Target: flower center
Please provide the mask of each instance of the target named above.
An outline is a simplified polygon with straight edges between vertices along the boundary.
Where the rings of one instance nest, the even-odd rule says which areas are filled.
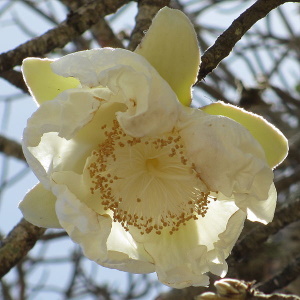
[[[184,144],[178,131],[174,129],[171,133],[158,137],[146,137],[138,138],[127,135],[121,128],[115,119],[110,131],[103,126],[106,138],[92,154],[91,160],[88,169],[91,180],[91,194],[99,193],[99,197],[104,209],[113,211],[113,220],[120,223],[127,230],[132,226],[137,227],[142,235],[154,231],[160,235],[163,228],[168,228],[170,235],[192,218],[196,220],[200,216],[205,216],[209,200],[212,199],[206,186],[195,169],[195,165],[188,160]]]
[[[158,168],[159,164],[159,162],[157,158],[151,158],[146,160],[146,165],[148,172],[154,171],[154,170]]]

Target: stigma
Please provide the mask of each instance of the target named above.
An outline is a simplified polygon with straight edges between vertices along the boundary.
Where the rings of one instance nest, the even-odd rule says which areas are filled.
[[[105,136],[104,140],[92,153],[90,162],[87,167],[90,178],[90,190],[93,195],[97,195],[104,209],[112,212],[114,222],[120,223],[127,232],[133,226],[142,234],[148,234],[152,232],[159,234],[164,230],[172,234],[192,219],[196,220],[200,217],[204,217],[207,211],[209,202],[213,199],[207,187],[196,170],[195,166],[187,157],[186,148],[179,131],[174,128],[172,132],[159,136],[133,137],[125,133],[116,119],[111,127],[102,126]]]

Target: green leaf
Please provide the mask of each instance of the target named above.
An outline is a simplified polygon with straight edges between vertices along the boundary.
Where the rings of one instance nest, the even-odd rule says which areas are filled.
[[[145,36],[135,52],[145,57],[159,73],[169,84],[176,94],[180,102],[188,107],[191,102],[191,89],[197,78],[200,62],[200,51],[198,45],[197,37],[193,26],[189,19],[181,11],[165,7],[159,11],[153,20],[151,25]]]
[[[250,131],[253,136],[261,145],[264,150],[266,155],[267,161],[270,167],[275,167],[283,161],[287,155],[288,151],[288,142],[284,135],[273,125],[260,116],[246,111],[245,110],[232,105],[226,104],[222,102],[216,102],[202,108],[201,109],[205,112],[212,115],[220,115],[225,116],[234,120],[242,125]]]

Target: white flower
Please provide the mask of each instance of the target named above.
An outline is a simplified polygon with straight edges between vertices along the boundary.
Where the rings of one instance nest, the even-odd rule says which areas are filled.
[[[276,203],[276,193],[273,183],[273,173],[266,157],[267,152],[257,140],[256,135],[237,122],[230,118],[183,106],[180,101],[186,104],[190,101],[190,90],[197,74],[199,57],[195,35],[188,20],[181,12],[165,8],[160,11],[141,46],[135,53],[120,49],[99,49],[73,53],[55,61],[30,58],[24,61],[23,68],[24,77],[36,101],[41,105],[29,120],[24,132],[23,145],[24,153],[31,168],[41,182],[27,194],[20,207],[26,219],[36,225],[47,227],[62,227],[76,243],[80,244],[86,257],[104,266],[130,272],[141,273],[157,272],[160,281],[167,285],[178,288],[208,284],[207,271],[224,277],[228,267],[225,261],[240,233],[246,216],[251,220],[266,223],[272,220]],[[175,29],[174,40],[180,30],[187,30],[187,41],[191,46],[174,51],[172,47],[155,38],[158,29],[167,27],[168,33]],[[286,154],[286,140],[281,134],[263,120],[251,115],[251,119],[276,136],[273,143],[284,144],[285,153],[276,156],[274,165],[280,162]],[[217,104],[217,109],[221,108],[249,117],[246,112],[223,104]],[[164,57],[169,57],[170,51],[174,58],[163,65],[158,64],[159,59],[165,63]],[[179,78],[186,73],[189,79],[180,85]],[[153,52],[160,44],[167,53]],[[175,62],[174,68],[179,75],[174,75],[171,68]],[[187,60],[182,63],[178,62],[179,57]],[[194,54],[189,58],[190,50]]]

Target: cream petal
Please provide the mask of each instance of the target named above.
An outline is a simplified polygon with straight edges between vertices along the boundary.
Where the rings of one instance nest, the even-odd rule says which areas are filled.
[[[287,155],[288,151],[288,142],[284,135],[273,125],[260,116],[247,111],[241,108],[228,104],[219,101],[202,108],[204,112],[214,115],[222,115],[230,118],[238,122],[248,129],[255,139],[260,143],[263,148],[265,152],[266,157],[270,167],[275,167],[283,161]]]
[[[30,147],[30,144],[27,143],[26,136],[30,129],[24,133],[23,144],[22,144],[25,157],[33,172],[43,185],[48,189],[50,189],[50,185],[49,176],[53,170],[59,168],[62,161],[61,153],[68,153],[72,151],[72,143],[69,143],[65,140],[59,137],[58,137],[56,133],[48,133],[44,135],[41,139],[41,141],[37,147]]]
[[[89,187],[81,176],[72,172],[54,172],[52,178],[54,183],[52,187],[54,192],[58,197],[56,208],[58,217],[62,225],[73,240],[81,246],[85,255],[90,259],[106,267],[113,268],[129,272],[138,273],[146,273],[153,272],[154,268],[151,257],[146,253],[142,245],[136,243],[128,232],[125,231],[120,224],[112,222],[110,215],[100,208],[101,199],[98,199],[99,205],[95,205],[96,198],[90,194]],[[102,216],[97,212],[102,211]]]
[[[161,235],[153,234],[140,236],[137,232],[134,235],[135,240],[144,244],[145,249],[152,257],[156,266],[156,271],[160,281],[172,287],[181,288],[193,285],[195,286],[208,284],[208,278],[204,273],[211,271],[215,272],[219,274],[223,274],[227,267],[223,257],[227,257],[243,226],[243,222],[245,218],[245,214],[241,212],[237,213],[239,210],[233,201],[217,201],[210,202],[206,216],[195,221],[188,221],[185,226],[180,227],[178,231],[170,235],[168,229],[163,230]]]
[[[101,103],[95,99],[89,89],[73,89],[64,92],[61,94],[54,100],[46,102],[36,111],[28,121],[24,134],[24,138],[26,143],[33,147],[37,146],[44,133],[51,132],[58,132],[59,136],[69,140],[75,133],[86,124],[90,122]]]
[[[112,262],[103,264],[105,266],[111,268],[115,268],[123,271],[135,273],[150,273],[155,271],[155,268],[152,257],[146,252],[143,245],[134,241],[134,240],[130,233],[126,232],[119,222],[113,222],[111,232],[108,238],[107,243],[107,248],[109,252],[109,260]]]
[[[234,193],[251,193],[259,194],[260,197],[266,198],[273,179],[273,173],[271,169],[267,164],[263,150],[260,145],[245,128],[238,123],[226,117],[209,115],[199,110],[193,109],[189,114],[185,113],[181,115],[180,132],[187,147],[188,156],[195,164],[197,170],[204,181],[209,187],[211,191],[218,191],[229,197]],[[264,181],[260,185],[254,184],[256,180],[256,176]]]
[[[219,235],[219,240],[214,244],[215,248],[217,248],[222,249],[224,256],[224,258],[227,258],[231,252],[232,249],[241,233],[242,230],[244,226],[244,222],[246,218],[246,214],[241,210],[239,209],[230,217],[228,223],[226,227],[226,230]]]
[[[84,175],[80,175],[74,172],[70,171],[61,171],[57,172],[53,172],[51,175],[51,180],[56,184],[65,186],[69,189],[71,193],[75,195],[77,199],[81,199],[79,200],[88,206],[87,207],[94,211],[98,214],[107,214],[103,207],[101,203],[102,199],[97,195],[93,195],[89,189],[90,185],[90,180],[87,176],[87,172],[84,173]]]
[[[135,52],[145,57],[159,73],[169,84],[176,93],[178,98],[182,104],[189,106],[191,102],[191,87],[196,81],[200,63],[200,53],[196,33],[193,25],[187,16],[180,11],[164,7],[157,14],[153,20],[151,25],[145,36]],[[180,42],[177,41],[180,36]]]
[[[40,227],[51,228],[61,228],[61,226],[56,215],[55,208],[56,198],[51,191],[45,189],[41,183],[39,183],[32,189],[27,193],[24,199],[20,202],[19,207],[25,219],[29,222],[35,225]]]
[[[100,49],[95,49],[77,52],[67,55],[53,62],[51,65],[52,70],[58,75],[66,77],[74,77],[78,79],[83,86],[92,88],[102,86],[107,86],[106,84],[102,84],[102,81],[109,81],[109,79],[105,78],[108,71],[117,70],[124,68],[126,69],[130,69],[138,73],[147,75],[151,72],[155,72],[155,71],[145,58],[130,51],[123,49],[104,48]],[[116,77],[110,83],[111,87],[109,87],[114,93],[118,92],[118,88],[115,84]]]
[[[268,198],[264,200],[259,200],[253,197],[248,197],[246,200],[239,203],[237,201],[237,205],[242,209],[247,212],[247,218],[251,221],[255,222],[260,222],[264,224],[267,224],[273,220],[275,210],[277,201],[277,194],[276,189],[274,184],[272,184],[270,188]]]
[[[31,58],[26,58],[22,64],[22,72],[25,82],[28,87],[31,94],[37,103],[39,105],[46,101],[54,99],[55,97],[63,91],[68,89],[75,88],[79,86],[79,81],[74,78],[67,78],[58,75],[53,72],[50,66],[53,61],[49,59]]]
[[[228,225],[228,221],[232,215],[238,211],[238,208],[233,201],[222,201],[216,200],[218,201],[211,200],[211,202],[208,206],[208,210],[205,216],[198,219],[196,223],[198,228],[199,242],[202,245],[206,245],[208,251],[214,248],[214,243],[219,240],[219,234],[225,232]]]
[[[169,270],[166,270],[159,265],[156,270],[159,281],[168,286],[173,288],[180,289],[192,286],[209,286],[209,278],[207,275],[199,274],[195,274],[188,268],[184,265],[175,267]],[[197,254],[202,253],[203,247],[197,247],[194,252],[197,252]]]
[[[33,171],[40,181],[48,188],[50,187],[48,177],[51,172],[57,170],[71,170],[79,172],[82,171],[86,158],[99,142],[104,138],[104,133],[101,134],[101,126],[112,121],[116,111],[121,107],[116,104],[103,104],[99,110],[100,101],[93,98],[100,95],[108,97],[108,93],[106,89],[86,90],[75,89],[64,93],[54,100],[46,102],[36,111],[28,121],[27,127],[24,131],[22,146],[26,158]]]
[[[225,276],[228,270],[227,264],[225,260],[229,255],[238,238],[239,237],[244,226],[244,222],[247,215],[241,210],[237,210],[229,219],[226,228],[226,230],[219,235],[219,239],[214,245],[214,249],[208,252],[208,256],[210,257],[209,262],[209,268],[210,272],[216,275],[223,277]]]
[[[103,48],[73,53],[53,62],[52,67],[57,74],[67,77],[71,76],[79,79],[82,85],[88,87],[107,86],[114,94],[108,101],[123,103],[127,106],[127,110],[123,111],[117,113],[117,118],[121,126],[127,134],[138,137],[149,135],[154,135],[171,131],[177,119],[180,106],[176,95],[168,84],[149,63],[145,58],[135,53],[122,49],[115,49]]]
[[[76,198],[76,196],[69,191],[66,186],[60,185],[53,185],[52,190],[57,197],[56,208],[57,216],[62,226],[75,243],[80,244],[86,257],[99,263],[105,261],[107,258],[107,253],[106,242],[111,229],[111,220],[109,216],[100,216],[94,212]]]

